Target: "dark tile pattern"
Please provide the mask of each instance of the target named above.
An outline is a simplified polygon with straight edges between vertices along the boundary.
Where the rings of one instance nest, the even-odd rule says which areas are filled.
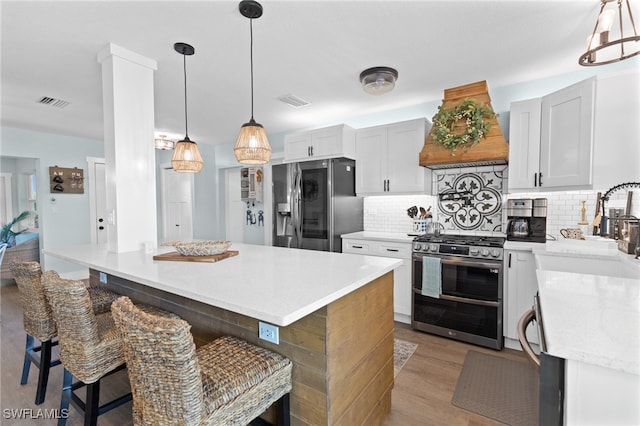
[[[438,196],[438,209],[439,221],[444,225],[445,230],[464,231],[502,232],[502,200],[504,189],[506,185],[506,166],[491,166],[489,167],[457,169],[435,171],[435,183]]]

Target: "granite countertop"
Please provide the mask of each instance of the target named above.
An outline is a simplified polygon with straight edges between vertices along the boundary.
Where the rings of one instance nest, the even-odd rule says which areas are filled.
[[[356,255],[345,256],[339,253],[233,243],[230,249],[239,251],[238,255],[215,263],[171,261],[153,261],[153,255],[173,251],[173,247],[162,247],[151,253],[140,251],[119,253],[109,252],[106,246],[96,246],[88,245],[46,249],[45,254],[69,261],[100,271],[227,310],[281,326],[286,326],[346,295],[400,266],[403,262],[398,259]]]
[[[533,250],[539,268],[544,262],[543,255],[552,256],[561,263],[569,264],[577,259],[587,263],[584,269],[593,266],[588,273],[569,272],[538,268],[536,272],[540,299],[540,307],[548,353],[556,357],[588,363],[637,375],[640,373],[640,261],[616,250],[612,250],[605,244],[598,251],[593,245],[567,244],[547,244],[546,249],[539,248]],[[632,272],[615,276],[615,272],[623,270]],[[605,276],[603,271],[609,266],[613,266]]]

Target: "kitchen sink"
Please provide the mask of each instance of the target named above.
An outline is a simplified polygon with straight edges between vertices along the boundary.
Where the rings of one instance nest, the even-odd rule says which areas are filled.
[[[628,260],[618,255],[608,255],[598,256],[591,254],[573,255],[557,252],[535,252],[536,265],[538,269],[555,271],[608,276],[614,277],[640,279],[640,260],[634,260],[630,255]]]

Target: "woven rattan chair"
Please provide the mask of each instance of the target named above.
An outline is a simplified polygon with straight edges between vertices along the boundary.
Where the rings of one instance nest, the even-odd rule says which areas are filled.
[[[41,280],[42,273],[40,264],[36,262],[22,262],[17,258],[10,263],[10,269],[19,290],[23,311],[23,324],[26,335],[26,342],[21,382],[22,386],[27,383],[31,365],[34,364],[39,370],[38,383],[36,391],[35,404],[38,405],[44,402],[46,393],[50,368],[60,364],[60,360],[51,360],[52,347],[59,343],[53,339],[57,336],[57,330],[51,308],[45,296]],[[93,308],[96,313],[101,313],[110,310],[111,304],[119,295],[106,289],[90,286],[89,291]],[[36,339],[40,342],[40,346],[36,345]]]
[[[84,412],[86,425],[96,425],[98,415],[117,407],[131,400],[130,393],[99,407],[100,379],[125,367],[122,343],[114,326],[113,319],[110,312],[95,314],[93,310],[89,290],[81,281],[67,280],[60,278],[54,271],[47,271],[41,276],[47,299],[51,307],[57,327],[60,350],[60,358],[65,369],[60,410],[68,410],[69,402],[77,409]],[[86,398],[84,404],[73,391],[86,386]],[[58,425],[64,425],[67,418],[60,418]],[[73,383],[73,375],[80,381]]]
[[[120,297],[112,306],[112,312],[116,325],[122,336],[133,397],[133,419],[135,425],[247,425],[277,401],[278,424],[289,425],[289,393],[291,389],[291,361],[277,353],[255,346],[235,337],[223,337],[196,349],[190,330],[190,326],[185,320],[163,318],[145,313],[132,304],[128,297]]]

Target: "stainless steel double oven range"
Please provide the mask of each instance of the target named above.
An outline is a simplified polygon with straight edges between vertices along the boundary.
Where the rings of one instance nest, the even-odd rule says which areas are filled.
[[[499,350],[503,348],[503,253],[504,237],[465,236],[453,235],[423,235],[415,238],[413,242],[412,265],[412,328],[450,338]],[[423,257],[434,257],[440,259],[441,277],[441,295],[437,298],[423,295]]]

